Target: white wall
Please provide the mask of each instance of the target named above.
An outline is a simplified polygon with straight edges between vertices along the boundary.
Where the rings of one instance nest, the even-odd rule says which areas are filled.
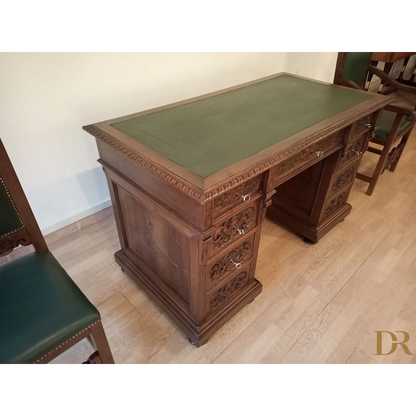
[[[332,83],[333,81],[338,52],[319,52],[315,53],[309,52],[311,53],[287,53],[285,63],[285,71],[291,73],[326,82]]]
[[[103,172],[96,160],[98,156],[94,139],[80,128],[84,125],[132,113],[214,91],[275,73],[284,71],[331,82],[333,77],[337,53],[115,53],[0,53],[0,135],[11,158],[42,231],[46,234],[110,205],[109,196]]]
[[[102,209],[110,205],[108,189],[101,167],[97,162],[98,155],[94,138],[82,130],[82,126],[163,105],[217,90],[283,71],[332,83],[337,55],[336,49],[95,49],[20,49],[16,50],[0,49],[0,134],[21,181],[40,226],[45,235]]]

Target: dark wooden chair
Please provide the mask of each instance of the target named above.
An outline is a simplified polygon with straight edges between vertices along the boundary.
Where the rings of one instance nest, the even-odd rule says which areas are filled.
[[[394,172],[416,121],[416,88],[402,84],[374,66],[370,65],[371,53],[363,52],[339,52],[334,79],[334,84],[340,85],[352,88],[368,90],[372,76],[377,75],[385,85],[390,85],[394,91],[388,95],[393,95],[395,101],[387,106],[381,115],[374,137],[369,141],[382,146],[382,149],[370,146],[367,150],[380,156],[374,172],[371,177],[357,172],[356,178],[370,183],[366,193],[372,195],[380,175],[387,169]]]
[[[35,218],[1,140],[0,141],[0,256],[6,256],[20,245],[33,245],[36,251],[0,266],[0,363],[47,363],[87,336],[97,350],[88,358],[87,363],[114,363],[113,359],[101,321],[99,312],[89,301],[49,251]]]

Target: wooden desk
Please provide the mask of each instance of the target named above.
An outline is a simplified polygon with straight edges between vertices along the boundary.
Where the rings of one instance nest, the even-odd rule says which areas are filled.
[[[197,346],[204,344],[212,334],[261,292],[262,284],[254,278],[262,223],[267,211],[270,217],[311,240],[316,242],[350,213],[351,207],[347,201],[359,162],[378,121],[382,107],[392,100],[388,97],[329,85],[286,74],[279,74],[215,93],[116,119],[87,126],[83,129],[95,136],[100,156],[99,162],[105,167],[122,249],[115,254],[116,261],[174,321]]]

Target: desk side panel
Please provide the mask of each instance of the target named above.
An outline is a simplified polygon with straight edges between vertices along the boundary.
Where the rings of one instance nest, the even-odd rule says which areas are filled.
[[[204,212],[204,206],[177,189],[171,186],[167,183],[150,172],[142,166],[107,144],[97,139],[97,147],[99,152],[100,158],[99,162],[108,167],[132,183],[145,194],[164,206],[164,208],[173,213],[189,224],[202,231],[206,228],[206,224]]]

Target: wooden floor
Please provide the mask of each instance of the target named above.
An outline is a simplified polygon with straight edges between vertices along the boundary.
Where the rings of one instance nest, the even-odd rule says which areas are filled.
[[[114,262],[113,255],[119,246],[114,220],[111,216],[59,240],[50,245],[52,252],[87,296],[99,309],[116,363],[405,363],[416,363],[416,356],[406,355],[400,346],[393,354],[384,356],[376,355],[376,331],[407,331],[410,335],[409,350],[416,355],[416,133],[414,133],[395,173],[386,171],[381,177],[372,197],[365,195],[366,183],[356,179],[351,196],[352,213],[316,245],[306,245],[299,238],[267,220],[264,223],[256,278],[263,283],[263,292],[210,339],[207,344],[198,349],[190,344],[187,339],[164,314],[159,311]],[[54,361],[58,363],[82,362],[91,352],[91,346],[85,340]],[[371,174],[378,156],[366,152],[360,171]],[[384,350],[388,351],[392,342],[386,333]]]

